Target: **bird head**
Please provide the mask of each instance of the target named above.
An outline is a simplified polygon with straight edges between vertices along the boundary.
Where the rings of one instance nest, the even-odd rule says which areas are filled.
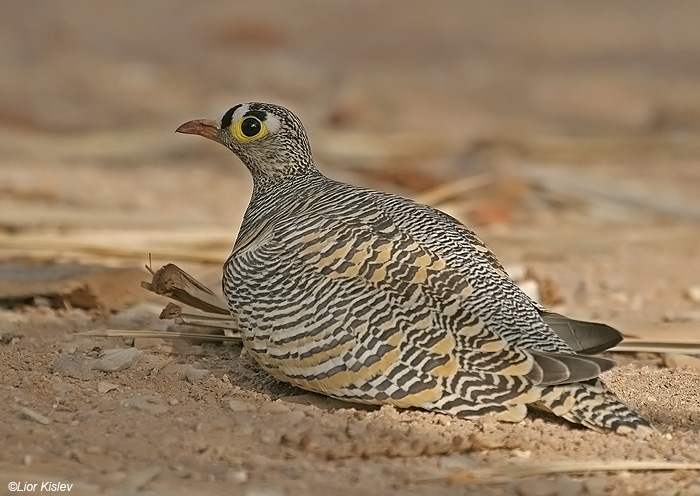
[[[253,175],[254,179],[285,176],[290,174],[316,171],[312,159],[308,138],[301,122],[292,112],[281,106],[263,103],[245,103],[236,105],[227,110],[220,119],[199,119],[188,121],[175,130],[179,133],[199,135],[224,145],[236,154]]]

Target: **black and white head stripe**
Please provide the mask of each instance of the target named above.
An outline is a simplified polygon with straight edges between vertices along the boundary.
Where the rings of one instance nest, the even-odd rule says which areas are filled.
[[[269,107],[265,104],[253,103],[246,103],[244,104],[239,104],[227,110],[221,118],[221,128],[225,129],[229,127],[234,123],[248,116],[254,116],[262,122],[264,122],[269,132],[274,134],[282,127],[282,123],[277,115],[265,107]]]

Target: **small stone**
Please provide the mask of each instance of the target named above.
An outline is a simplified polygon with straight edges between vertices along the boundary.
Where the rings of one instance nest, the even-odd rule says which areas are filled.
[[[532,478],[522,481],[518,486],[518,494],[522,496],[548,496],[556,494],[556,488],[554,482],[545,478]]]
[[[88,380],[92,377],[92,373],[83,355],[78,353],[71,353],[69,354],[60,355],[54,359],[53,366],[53,371],[58,374],[64,376],[84,380]]]
[[[535,301],[540,301],[540,291],[538,282],[532,279],[522,281],[517,284],[523,292],[528,296]]]
[[[474,462],[472,457],[459,453],[454,453],[449,455],[438,457],[438,462],[441,469],[448,470],[462,470],[474,468]]]
[[[251,488],[245,491],[244,496],[282,496],[283,494],[282,490],[275,488]]]
[[[51,420],[47,417],[27,407],[22,407],[20,410],[21,415],[25,417],[26,419],[34,421],[44,425],[50,424]]]
[[[15,344],[24,337],[20,334],[9,332],[4,333],[0,334],[0,344],[11,345]]]
[[[120,488],[131,492],[135,492],[142,488],[157,476],[162,470],[160,466],[156,464],[153,464],[141,470],[127,474],[126,478],[119,484]]]
[[[241,483],[246,483],[249,479],[249,475],[247,471],[242,469],[240,470],[233,470],[229,471],[226,475],[226,479],[228,482]]]
[[[179,404],[179,400],[176,398],[171,398],[168,400],[168,404],[171,406],[174,406]]]
[[[121,407],[123,408],[147,411],[154,414],[161,414],[168,411],[168,407],[159,403],[158,399],[150,395],[140,395],[125,399],[120,402]]]
[[[519,282],[525,280],[528,273],[528,270],[526,266],[522,264],[512,264],[505,267],[507,273],[508,273],[512,280]]]
[[[556,480],[555,485],[556,489],[555,493],[558,496],[577,496],[582,493],[583,489],[583,482],[571,478],[567,476],[559,476]]]
[[[672,368],[680,368],[684,367],[689,368],[695,373],[700,375],[700,358],[688,355],[680,354],[665,354],[663,357],[664,363],[667,367]]]
[[[700,496],[700,478],[693,482],[688,485],[680,490],[677,494],[677,496]]]
[[[168,321],[162,320],[158,318],[159,314],[162,310],[162,306],[156,303],[148,302],[144,302],[118,312],[110,316],[106,324],[108,328],[126,329],[133,328],[146,328],[157,331],[164,331],[169,324]]]
[[[118,388],[118,385],[105,381],[99,381],[97,385],[97,391],[101,394],[105,394],[108,392]]]
[[[38,308],[52,308],[52,303],[51,299],[48,298],[43,296],[34,296],[33,299],[33,306],[37,307]]]
[[[700,284],[696,285],[695,285],[688,287],[685,291],[685,296],[691,301],[695,303],[700,303]]]
[[[139,395],[121,400],[120,404],[123,408],[134,409],[143,409],[146,404],[154,398],[148,395]]]
[[[96,406],[96,411],[99,413],[103,413],[116,411],[121,405],[121,402],[116,399],[112,400],[105,398],[98,402]]]
[[[292,411],[288,406],[283,403],[279,402],[273,402],[269,403],[265,403],[260,407],[259,412],[265,414],[275,414],[288,413]]]
[[[259,438],[262,443],[268,445],[277,445],[280,441],[280,435],[271,429],[265,428],[259,432]]]
[[[64,397],[75,389],[73,385],[69,383],[61,382],[57,382],[52,384],[52,388],[57,398],[62,398]]]
[[[33,458],[31,454],[25,454],[23,458],[23,463],[25,466],[29,466],[32,465],[33,461]]]
[[[294,410],[284,414],[281,414],[279,418],[279,424],[288,427],[292,427],[298,424],[306,418],[306,414],[302,411],[298,410]]]
[[[586,479],[583,483],[587,493],[591,495],[607,494],[607,481],[604,477],[600,476],[593,476]]]
[[[210,370],[194,368],[193,366],[189,366],[184,373],[184,378],[187,382],[192,383],[199,382],[203,380],[210,375]]]
[[[664,322],[695,322],[700,321],[700,310],[696,309],[691,310],[684,310],[668,312],[661,317]]]
[[[135,348],[127,348],[125,349],[119,349],[105,350],[103,356],[92,364],[92,368],[98,370],[106,372],[115,372],[127,369],[133,366],[139,362],[143,356],[143,352]]]
[[[252,404],[242,401],[233,399],[229,401],[229,407],[232,411],[237,412],[254,412],[258,409]]]
[[[161,338],[141,337],[135,337],[133,343],[133,347],[142,350],[152,350],[162,352],[168,352],[172,351],[172,346],[166,340]]]

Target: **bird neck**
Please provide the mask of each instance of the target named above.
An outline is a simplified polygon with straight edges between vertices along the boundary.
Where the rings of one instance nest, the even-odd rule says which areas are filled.
[[[249,167],[251,171],[253,180],[253,189],[251,203],[258,197],[267,201],[274,202],[274,198],[278,198],[288,190],[292,191],[310,181],[323,176],[311,162],[310,164],[305,164],[297,165],[276,169],[268,169],[264,171],[259,171]]]
[[[314,191],[322,189],[318,184],[328,180],[314,167],[312,170],[298,171],[292,174],[276,175],[271,174],[253,175],[253,189],[250,201],[244,216],[240,231],[255,231],[261,225],[276,221],[288,215],[293,215],[298,208],[304,208],[305,198],[312,196]]]

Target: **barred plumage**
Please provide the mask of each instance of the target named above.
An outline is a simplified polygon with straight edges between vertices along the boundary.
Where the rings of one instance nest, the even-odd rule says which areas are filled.
[[[529,298],[511,280],[494,255],[476,235],[453,218],[437,210],[397,196],[340,183],[323,176],[314,166],[305,131],[299,119],[283,107],[260,103],[235,105],[220,121],[189,121],[177,131],[201,135],[223,144],[237,154],[253,175],[253,194],[230,258],[225,264],[223,288],[231,311],[239,322],[246,348],[260,365],[278,379],[309,390],[352,401],[422,408],[468,418],[494,412],[500,420],[521,421],[529,404],[594,429],[646,435],[653,431],[646,421],[618,400],[597,377],[614,364],[606,358],[588,356],[618,343],[621,335],[606,325],[576,321],[547,311]]]

